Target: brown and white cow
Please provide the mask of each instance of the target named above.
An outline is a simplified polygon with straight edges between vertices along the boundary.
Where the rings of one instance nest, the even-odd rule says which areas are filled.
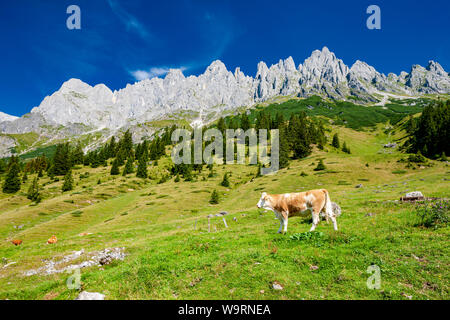
[[[320,213],[324,213],[325,217],[330,218],[333,223],[334,229],[337,230],[336,216],[332,209],[332,204],[327,190],[323,189],[317,189],[304,192],[280,194],[268,194],[264,191],[256,207],[273,211],[278,219],[280,220],[280,227],[277,233],[281,233],[281,229],[285,233],[287,232],[288,218],[294,216],[307,216],[311,211],[312,217],[312,226],[310,231],[314,231],[320,219]]]

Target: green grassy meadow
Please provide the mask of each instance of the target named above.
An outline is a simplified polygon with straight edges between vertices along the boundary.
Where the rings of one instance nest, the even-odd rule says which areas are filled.
[[[394,138],[380,126],[364,131],[332,125],[330,135],[338,131],[341,142],[346,141],[353,154],[346,154],[327,145],[324,151],[315,149],[312,155],[304,159],[291,161],[290,166],[272,175],[255,178],[257,167],[241,165],[214,165],[215,177],[208,177],[209,172],[205,167],[193,182],[174,182],[174,178],[160,185],[155,182],[170,166],[169,158],[160,159],[158,166],[149,166],[150,179],[109,175],[110,166],[97,168],[79,167],[73,170],[75,185],[74,191],[61,193],[62,180],[55,182],[47,177],[41,178],[43,201],[35,206],[26,197],[26,191],[33,178],[32,174],[17,195],[0,195],[0,299],[75,299],[80,290],[69,290],[66,284],[69,273],[25,276],[25,271],[43,266],[46,260],[64,256],[82,249],[88,252],[115,247],[125,247],[126,258],[101,267],[81,268],[81,290],[103,293],[109,299],[449,299],[450,265],[449,226],[432,229],[415,226],[414,204],[394,202],[408,191],[419,190],[429,197],[448,197],[450,189],[450,167],[443,162],[430,160],[430,165],[411,169],[396,161],[406,156],[395,149],[382,148]],[[290,218],[287,235],[277,234],[279,223],[272,212],[264,212],[255,208],[261,192],[276,193],[302,191],[326,187],[332,200],[341,206],[343,215],[337,219],[339,231],[333,231],[332,225],[322,220],[316,230],[320,236],[312,240],[292,240],[292,235],[309,231],[310,219]],[[381,271],[381,289],[368,289],[366,282],[370,275],[365,271],[372,264],[379,266]],[[207,215],[226,211],[227,228],[220,217],[211,218],[211,232],[209,232]],[[212,206],[209,201],[213,188],[220,192],[220,203]],[[226,188],[219,185],[225,172],[230,172],[231,188]],[[319,159],[323,159],[328,170],[314,172]],[[54,234],[59,241],[52,246],[45,242]],[[11,239],[21,239],[24,243],[17,247],[10,243]],[[274,290],[271,285],[277,280],[284,290]]]

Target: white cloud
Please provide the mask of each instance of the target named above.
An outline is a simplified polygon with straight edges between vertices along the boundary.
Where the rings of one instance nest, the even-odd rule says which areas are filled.
[[[130,74],[136,79],[134,80],[140,81],[146,79],[150,79],[155,77],[159,77],[167,74],[170,70],[175,68],[161,67],[153,67],[147,70],[139,70],[131,71]],[[175,69],[180,69],[182,72],[188,69],[187,68],[183,66]]]

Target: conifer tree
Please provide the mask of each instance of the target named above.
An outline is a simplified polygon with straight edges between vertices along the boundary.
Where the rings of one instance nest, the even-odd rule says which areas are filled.
[[[113,161],[110,173],[112,175],[118,175],[119,173],[119,161],[117,157],[113,160]]]
[[[139,158],[138,162],[138,166],[136,176],[140,178],[146,179],[148,177],[147,168],[147,160],[145,156],[143,155]]]
[[[64,177],[64,181],[63,183],[62,190],[63,192],[73,190],[73,182],[72,171],[73,170],[69,169]]]
[[[81,146],[80,142],[78,142],[75,148],[72,153],[72,160],[73,164],[83,164],[84,156],[83,150]]]
[[[124,167],[122,175],[125,176],[128,174],[133,173],[134,169],[133,168],[133,160],[130,158],[128,158],[126,163]]]
[[[228,173],[225,173],[223,177],[223,179],[221,183],[220,184],[221,186],[229,188],[230,187],[230,183],[228,177]]]
[[[33,180],[33,181],[28,190],[27,194],[27,198],[37,203],[38,203],[41,201],[41,197],[39,191],[38,179],[36,176]]]
[[[310,154],[312,150],[311,147],[311,140],[309,135],[309,131],[307,126],[307,122],[306,113],[302,112],[299,116],[293,114],[290,119],[288,128],[291,148],[293,152],[293,158],[296,159],[304,158]]]
[[[325,170],[326,168],[326,166],[324,164],[322,159],[320,159],[318,164],[316,168],[315,167],[314,171],[318,171]]]
[[[338,133],[334,134],[332,141],[332,146],[338,149],[340,148],[340,144],[338,134],[336,134]]]
[[[3,186],[3,192],[6,193],[14,193],[20,190],[21,184],[20,178],[19,177],[20,167],[18,161],[16,157],[12,156],[9,163],[9,167]]]
[[[53,170],[50,172],[54,175],[65,175],[72,166],[71,161],[69,145],[68,143],[64,144],[59,144],[56,149],[55,154],[53,158],[51,170]]]
[[[216,189],[214,189],[211,195],[210,201],[208,201],[212,204],[218,204],[220,199],[219,198],[219,194]]]
[[[350,154],[351,152],[349,148],[347,146],[345,141],[344,141],[342,149],[343,152]]]

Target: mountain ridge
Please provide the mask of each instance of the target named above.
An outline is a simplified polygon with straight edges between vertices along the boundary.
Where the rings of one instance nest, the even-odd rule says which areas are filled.
[[[105,130],[109,131],[108,136],[124,128],[154,121],[184,117],[192,125],[198,126],[212,121],[225,114],[271,100],[280,96],[301,97],[309,97],[315,95],[334,100],[346,100],[365,105],[384,105],[389,97],[402,98],[415,98],[428,94],[450,94],[450,76],[438,62],[430,60],[427,66],[413,65],[409,73],[403,71],[398,75],[390,72],[387,76],[365,62],[357,59],[350,68],[326,47],[321,50],[314,50],[310,56],[297,66],[291,56],[269,67],[262,60],[258,63],[254,77],[244,74],[238,66],[234,71],[228,70],[225,64],[219,60],[213,61],[202,74],[185,76],[181,69],[170,69],[164,78],[155,77],[129,84],[124,88],[113,91],[104,84],[90,85],[79,79],[72,78],[64,82],[58,90],[43,99],[39,106],[32,108],[31,112],[19,118],[0,115],[0,134],[21,134],[29,132],[37,132],[51,139],[62,136],[78,135],[88,132]]]
[[[353,95],[362,103],[370,103],[379,102],[374,95],[377,91],[410,96],[419,96],[425,94],[450,94],[450,78],[440,64],[431,60],[426,67],[414,64],[409,73],[403,72],[398,75],[390,72],[387,76],[361,60],[356,60],[350,68],[326,47],[321,50],[314,50],[309,58],[297,67],[291,56],[269,67],[262,61],[258,63],[255,77],[247,76],[237,67],[234,72],[229,71],[223,62],[215,60],[206,69],[204,73],[197,76],[193,75],[186,77],[180,69],[170,69],[164,79],[156,77],[128,84],[125,88],[113,91],[103,84],[92,86],[78,79],[70,79],[62,84],[59,90],[44,98],[40,105],[32,109],[30,113],[40,115],[51,124],[64,125],[79,123],[95,128],[117,129],[130,122],[143,122],[161,118],[176,111],[188,110],[205,114],[212,108],[227,110],[243,106],[250,106],[278,96],[295,95],[299,97],[308,97],[312,95],[319,95],[327,98],[344,100]],[[9,124],[0,126],[1,132],[8,132]]]

